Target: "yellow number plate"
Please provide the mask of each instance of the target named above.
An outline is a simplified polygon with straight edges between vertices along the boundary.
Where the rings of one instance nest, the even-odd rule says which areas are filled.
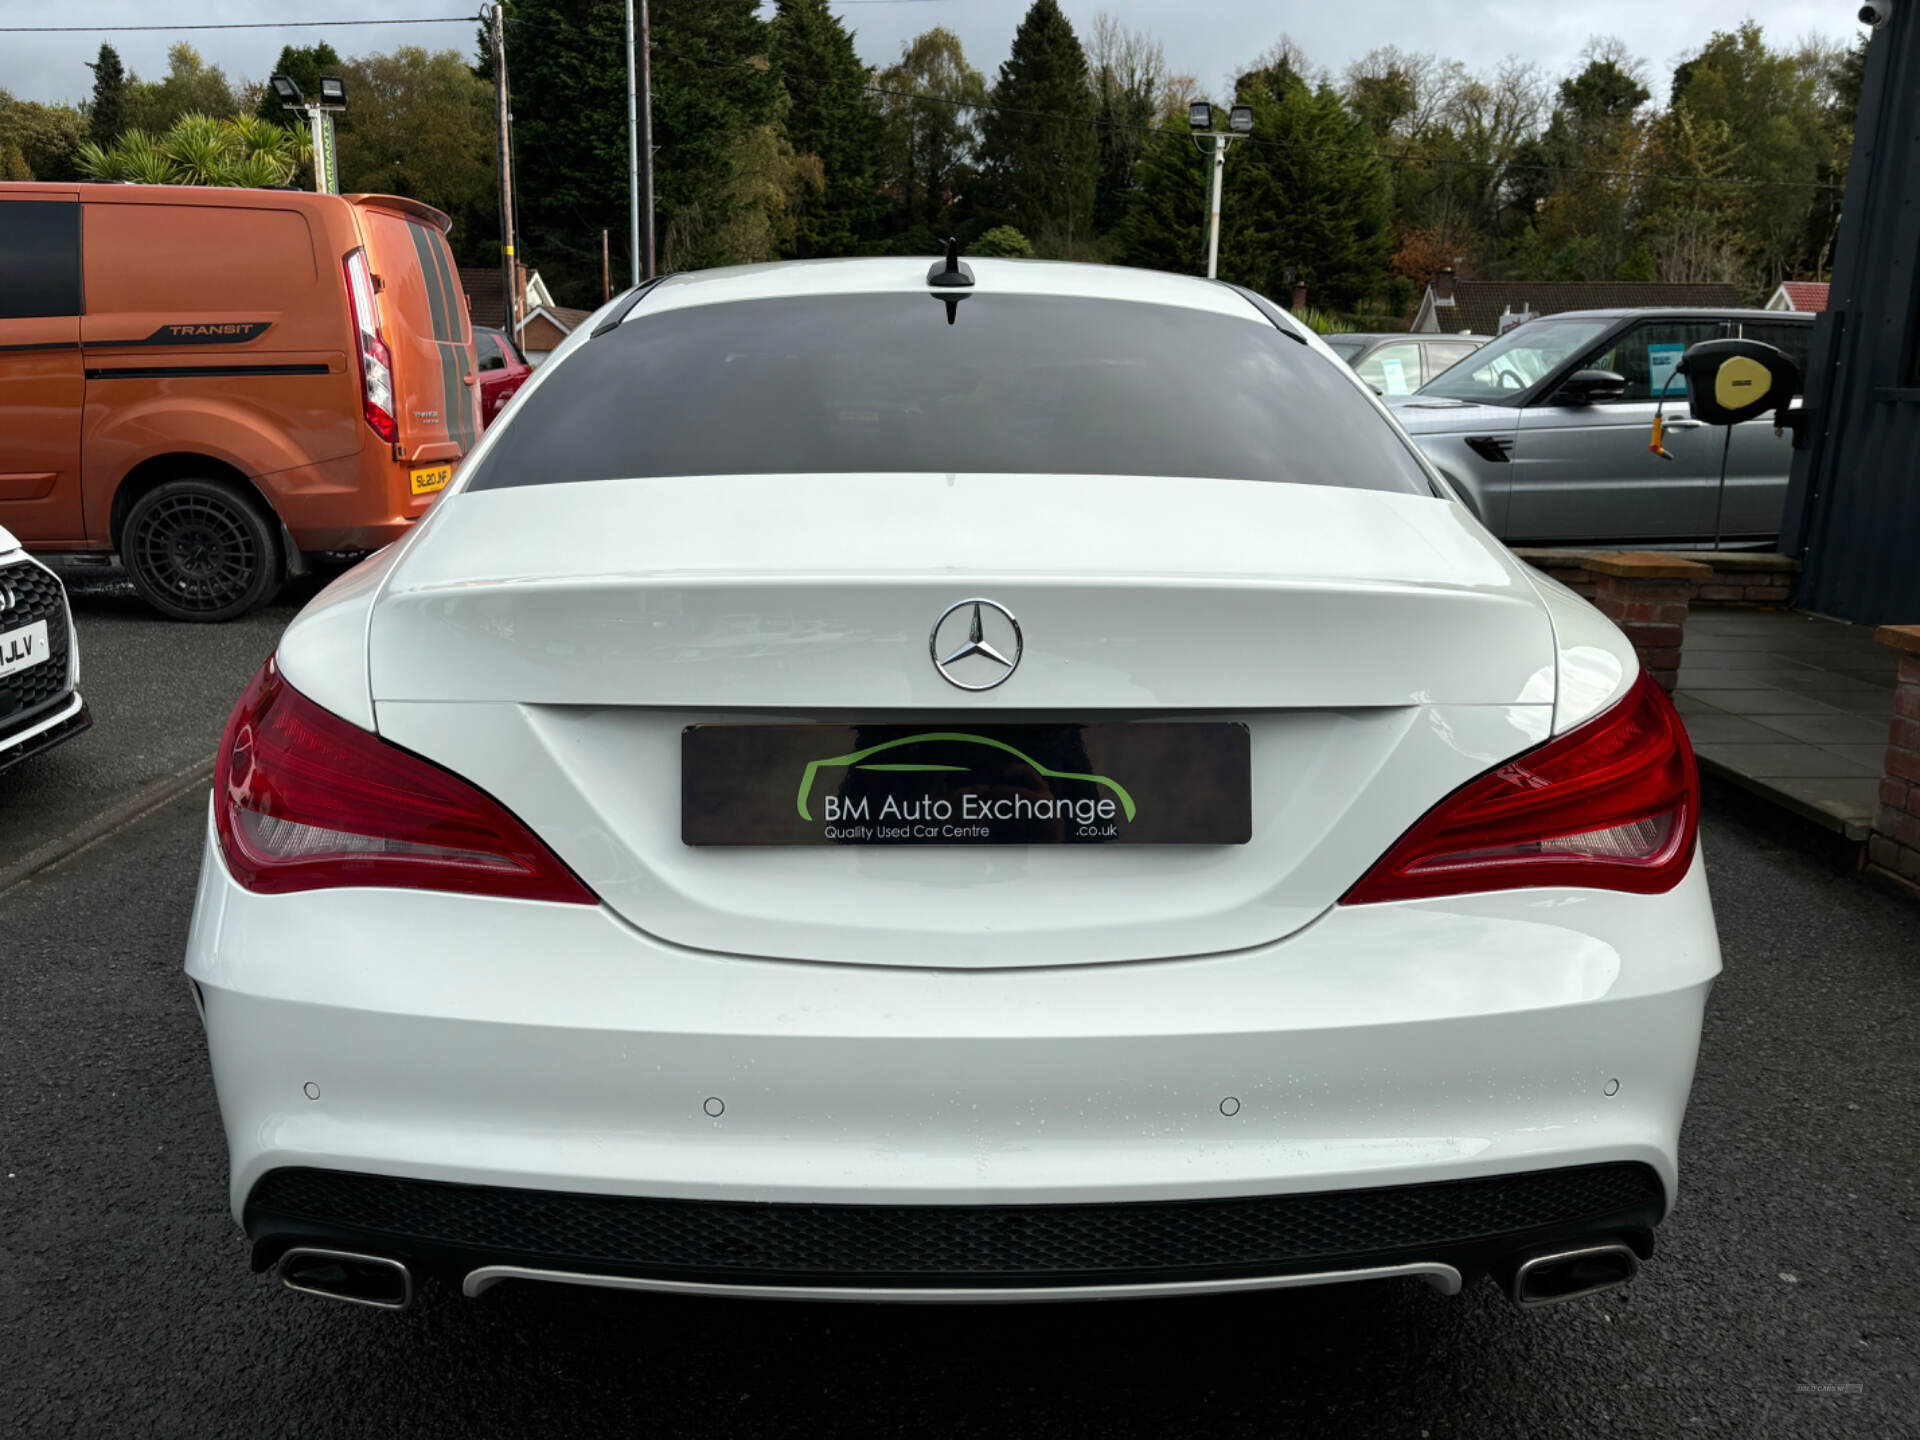
[[[415,495],[431,493],[442,489],[447,485],[454,469],[450,464],[412,469],[410,473],[410,491]]]

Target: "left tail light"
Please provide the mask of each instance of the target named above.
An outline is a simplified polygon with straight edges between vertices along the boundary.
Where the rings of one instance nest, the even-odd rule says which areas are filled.
[[[365,250],[358,248],[348,253],[343,261],[361,367],[364,418],[370,427],[387,443],[397,443],[399,436],[395,407],[391,351],[384,339]]]
[[[242,887],[262,894],[337,887],[399,887],[584,904],[597,904],[596,897],[517,817],[466,781],[325,711],[289,686],[271,659],[252,679],[229,719],[215,763],[216,830],[229,871]]]
[[[1353,904],[1540,886],[1588,887],[1644,893],[1661,893],[1678,884],[1691,865],[1697,838],[1699,786],[1695,759],[1682,722],[1666,694],[1644,672],[1626,696],[1603,714],[1467,783],[1418,821],[1341,901]]]

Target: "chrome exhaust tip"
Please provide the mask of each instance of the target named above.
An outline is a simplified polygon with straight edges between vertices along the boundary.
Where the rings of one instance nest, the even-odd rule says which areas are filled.
[[[1528,1257],[1514,1269],[1509,1288],[1510,1299],[1523,1308],[1532,1308],[1590,1295],[1623,1285],[1637,1276],[1640,1259],[1629,1246],[1618,1241],[1604,1244],[1538,1254]]]
[[[411,1272],[404,1263],[390,1258],[308,1247],[297,1247],[287,1250],[276,1264],[276,1275],[287,1288],[299,1292],[387,1310],[404,1310],[414,1296]]]

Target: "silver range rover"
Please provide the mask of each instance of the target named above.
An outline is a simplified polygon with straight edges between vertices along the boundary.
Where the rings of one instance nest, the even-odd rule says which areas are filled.
[[[1779,534],[1792,448],[1791,434],[1776,434],[1771,416],[1733,427],[1711,427],[1689,416],[1684,384],[1673,372],[1684,349],[1702,340],[1742,335],[1779,346],[1805,374],[1813,317],[1765,311],[1656,309],[1571,312],[1526,321],[1408,396],[1387,398],[1398,419],[1495,535],[1511,544],[1705,543],[1772,544]],[[1665,390],[1665,459],[1650,450],[1651,420]]]
[[[89,728],[92,716],[78,691],[79,653],[64,586],[54,573],[24,553],[11,533],[0,527],[0,772]]]

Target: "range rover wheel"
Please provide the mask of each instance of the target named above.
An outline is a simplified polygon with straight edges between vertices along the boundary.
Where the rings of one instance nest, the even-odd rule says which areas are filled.
[[[148,603],[172,619],[194,622],[219,622],[238,618],[270,600],[281,586],[282,562],[275,527],[257,504],[232,484],[216,480],[182,479],[165,482],[139,498],[129,512],[121,540],[121,553],[135,588]]]

